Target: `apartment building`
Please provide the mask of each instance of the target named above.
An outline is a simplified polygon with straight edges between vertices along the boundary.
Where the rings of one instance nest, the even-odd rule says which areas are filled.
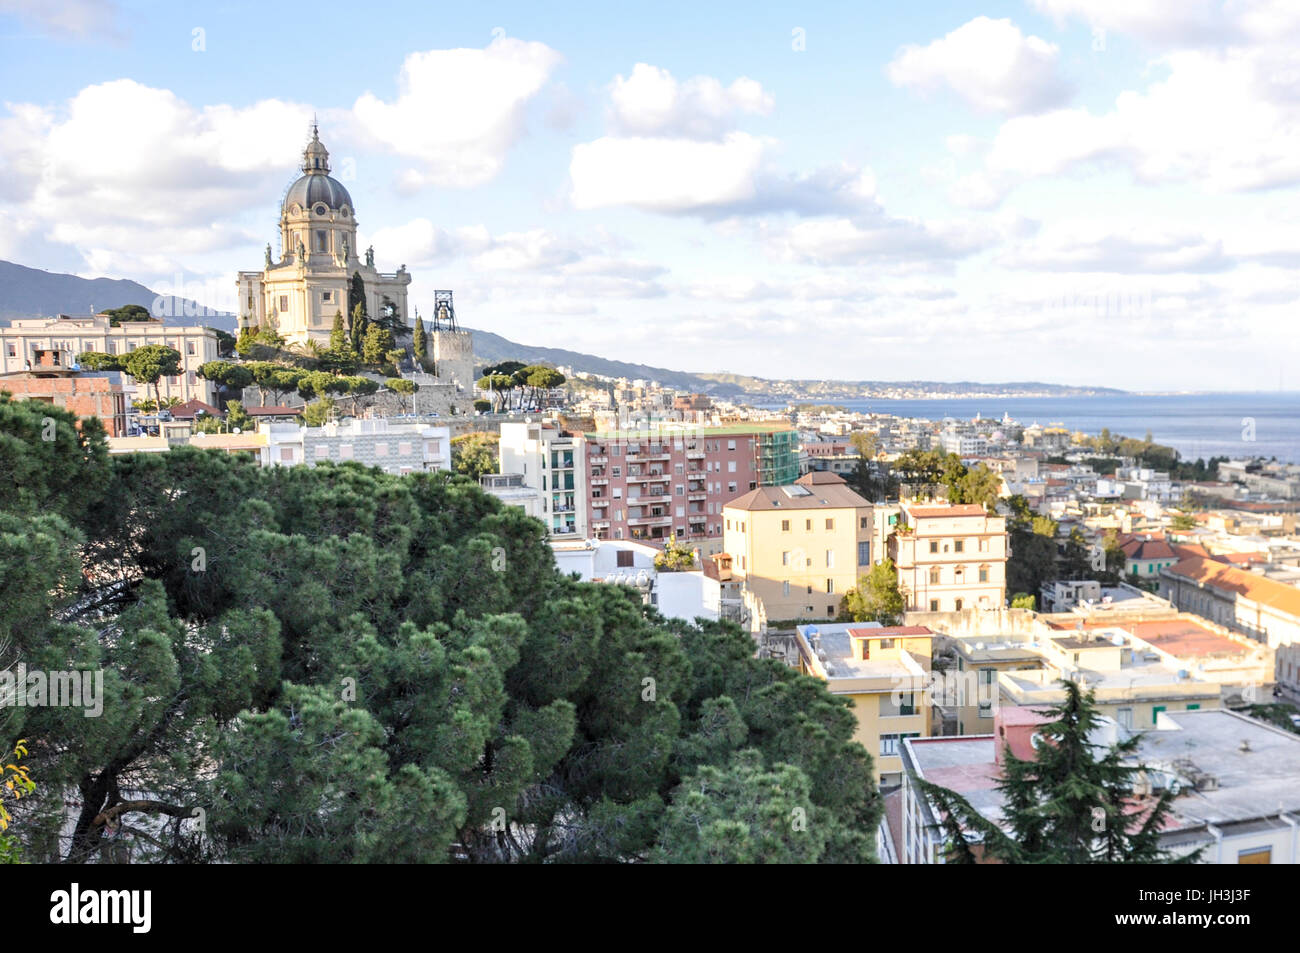
[[[639,540],[661,545],[670,535],[707,555],[722,550],[723,507],[730,501],[757,488],[792,481],[797,474],[796,432],[780,424],[743,424],[703,428],[665,423],[646,429],[598,431],[582,435],[580,482],[586,486],[584,518],[593,538]]]
[[[796,627],[796,641],[800,671],[825,681],[829,692],[849,698],[857,724],[854,737],[873,757],[879,783],[885,788],[902,783],[901,744],[908,739],[929,737],[931,714],[930,685],[932,631],[922,626],[882,627],[877,623],[821,623]]]
[[[979,504],[905,503],[901,506],[901,520],[889,543],[889,553],[897,568],[900,588],[908,610],[933,611],[960,611],[969,607],[994,608],[1005,604],[1007,537],[1004,517],[989,514]]]
[[[838,615],[844,595],[871,566],[872,506],[832,473],[813,472],[786,486],[756,488],[723,507],[723,552],[731,557],[733,575],[742,582],[742,587],[762,604],[765,620],[832,619]]]
[[[201,364],[220,359],[216,334],[207,327],[166,324],[160,321],[125,322],[115,328],[106,314],[15,319],[8,328],[0,327],[0,371],[6,374],[34,369],[39,363],[39,352],[61,352],[73,357],[89,351],[123,356],[144,345],[166,345],[181,354],[181,374],[162,378],[157,384],[162,399],[176,398],[182,401],[197,399],[211,404],[216,402],[216,386],[196,375]],[[135,399],[153,399],[153,386],[136,385],[128,379],[128,385],[136,389]]]
[[[520,474],[523,485],[535,487],[540,497],[535,513],[546,525],[552,537],[587,536],[589,527],[586,500],[586,474],[583,435],[542,422],[502,423],[499,447],[499,468],[502,473]]]

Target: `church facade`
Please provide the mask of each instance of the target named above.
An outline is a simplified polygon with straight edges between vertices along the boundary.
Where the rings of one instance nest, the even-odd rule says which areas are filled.
[[[358,276],[364,289],[367,315],[373,319],[393,308],[405,324],[412,324],[406,292],[412,279],[404,264],[393,273],[382,273],[375,268],[373,247],[361,253],[357,246],[356,210],[347,189],[330,175],[329,155],[313,123],[311,140],[303,151],[302,174],[289,188],[280,207],[280,259],[274,261],[269,243],[266,247],[264,269],[238,272],[239,327],[271,327],[291,344],[314,343],[327,346],[336,314],[342,314],[346,325],[350,317],[349,296]]]

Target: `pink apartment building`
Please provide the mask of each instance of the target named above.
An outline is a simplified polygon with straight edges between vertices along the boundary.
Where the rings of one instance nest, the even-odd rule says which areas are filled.
[[[589,531],[598,539],[632,539],[663,543],[670,535],[706,553],[717,552],[721,542],[723,505],[759,486],[791,482],[797,473],[796,432],[782,425],[753,424],[703,428],[679,427],[583,434],[583,448]]]

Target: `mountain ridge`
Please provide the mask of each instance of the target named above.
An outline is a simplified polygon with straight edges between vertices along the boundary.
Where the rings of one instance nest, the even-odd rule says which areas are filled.
[[[466,328],[473,335],[474,355],[484,365],[510,360],[566,366],[585,373],[652,381],[678,389],[731,398],[785,399],[794,402],[819,402],[873,398],[899,391],[957,397],[963,394],[1013,396],[1080,396],[1127,393],[1115,388],[1070,386],[1031,381],[996,384],[972,382],[774,379],[724,372],[696,373],[606,358],[564,348],[522,344],[490,331]],[[200,324],[233,333],[238,325],[234,313],[213,312],[191,299],[162,297],[145,286],[129,279],[86,278],[48,271],[0,260],[0,322],[39,315],[86,314],[135,303],[151,309],[157,298],[169,299],[171,316],[163,317],[168,324]]]

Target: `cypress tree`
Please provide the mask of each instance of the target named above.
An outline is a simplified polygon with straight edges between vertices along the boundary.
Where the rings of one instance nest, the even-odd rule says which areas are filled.
[[[421,368],[427,368],[427,340],[422,319],[416,317],[413,332],[413,350],[416,361]]]

